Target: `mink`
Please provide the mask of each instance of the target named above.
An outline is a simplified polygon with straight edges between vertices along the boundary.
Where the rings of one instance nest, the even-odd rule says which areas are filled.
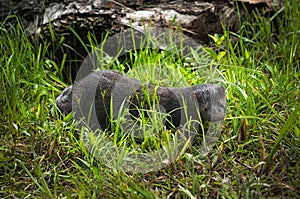
[[[128,100],[129,111],[133,118],[140,117],[140,113],[139,109],[149,109],[154,98],[158,100],[158,104],[163,107],[168,115],[166,125],[168,129],[177,127],[182,123],[183,113],[182,108],[185,100],[190,106],[192,101],[194,106],[189,108],[188,114],[197,115],[197,108],[202,122],[216,122],[224,119],[226,112],[226,94],[223,86],[216,84],[202,84],[184,87],[165,87],[144,83],[134,78],[130,78],[118,72],[111,70],[103,70],[93,72],[77,82],[63,90],[61,94],[56,99],[56,104],[61,113],[68,114],[73,111],[77,111],[77,119],[80,119],[82,116],[87,117],[90,113],[92,105],[98,121],[92,121],[92,123],[98,122],[103,129],[108,127],[111,116],[117,116],[114,110],[118,110],[123,105],[124,101]],[[117,106],[112,110],[112,105]]]

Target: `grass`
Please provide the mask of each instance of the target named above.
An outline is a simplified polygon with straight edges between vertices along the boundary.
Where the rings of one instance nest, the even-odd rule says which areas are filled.
[[[0,118],[0,192],[1,198],[118,198],[165,198],[169,197],[186,198],[299,198],[300,161],[300,116],[299,109],[300,75],[299,54],[300,29],[299,2],[295,0],[286,2],[286,6],[269,19],[263,18],[253,12],[255,19],[243,22],[237,35],[226,30],[223,37],[214,36],[218,50],[214,55],[210,49],[206,50],[218,63],[218,80],[226,87],[228,108],[221,136],[213,150],[205,157],[200,156],[198,140],[173,164],[169,164],[163,169],[142,174],[114,170],[94,159],[76,132],[71,114],[62,118],[55,109],[51,109],[51,104],[55,103],[55,98],[67,85],[62,80],[63,64],[56,63],[47,57],[50,50],[47,43],[35,44],[25,35],[19,23],[13,25],[5,21],[0,24],[1,67],[0,74],[1,113]],[[179,86],[204,82],[202,74],[177,65],[161,55],[150,56],[141,54],[141,61],[161,61],[163,67],[156,68],[162,75],[160,79],[153,79],[154,70],[148,75],[140,71],[130,70],[129,74],[158,84]],[[273,29],[274,23],[278,25],[277,32]]]

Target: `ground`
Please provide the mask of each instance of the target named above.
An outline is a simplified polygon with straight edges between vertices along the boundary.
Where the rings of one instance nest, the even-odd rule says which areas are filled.
[[[213,36],[214,45],[205,49],[206,54],[217,63],[218,81],[226,88],[227,100],[227,112],[222,128],[222,132],[215,146],[207,155],[203,156],[200,150],[201,139],[195,139],[193,144],[174,162],[165,162],[167,166],[159,170],[144,173],[126,172],[121,170],[113,169],[93,155],[82,139],[83,132],[76,130],[72,115],[62,116],[53,106],[55,99],[67,84],[63,81],[65,62],[57,63],[51,59],[54,49],[49,48],[46,42],[38,44],[30,41],[19,24],[10,25],[0,24],[1,66],[0,131],[0,198],[59,198],[117,198],[259,198],[300,198],[299,186],[300,126],[300,112],[299,97],[300,86],[299,43],[300,39],[299,4],[297,0],[286,2],[285,7],[277,12],[270,18],[265,18],[258,15],[251,21],[243,21],[237,35],[225,30],[223,35]],[[195,84],[207,81],[196,71],[183,66],[160,54],[140,54],[140,63],[159,59],[164,67],[153,68],[149,64],[148,74],[133,70],[128,74],[160,84],[178,85],[183,84]],[[107,138],[112,144],[105,147],[121,146],[124,151],[141,149],[145,151],[160,149],[161,145],[174,137],[166,130],[161,136],[136,142],[119,131],[107,132]],[[157,71],[161,74],[159,79],[154,78]],[[197,59],[196,55],[190,57]]]

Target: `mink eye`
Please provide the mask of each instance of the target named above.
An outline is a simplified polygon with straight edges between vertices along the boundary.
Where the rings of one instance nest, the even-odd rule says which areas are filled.
[[[205,102],[205,98],[201,95],[199,95],[198,98],[200,102]]]
[[[204,110],[205,111],[207,112],[209,109],[208,107],[205,107]]]

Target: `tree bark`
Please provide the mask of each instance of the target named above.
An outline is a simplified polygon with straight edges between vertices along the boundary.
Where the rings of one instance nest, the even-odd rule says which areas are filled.
[[[267,11],[272,8],[262,0],[258,1],[258,4],[250,4],[257,1],[245,0],[241,1],[248,2],[246,11],[239,1],[229,0],[216,0],[212,1],[206,0],[185,1],[177,0],[56,0],[52,1],[48,0],[41,1],[37,0],[12,0],[8,2],[1,1],[0,9],[2,21],[7,15],[15,14],[19,17],[24,27],[27,34],[34,36],[33,38],[44,41],[50,41],[53,49],[60,47],[57,53],[50,55],[50,57],[60,62],[62,58],[62,54],[67,54],[70,60],[78,60],[80,64],[87,53],[79,40],[71,30],[72,28],[84,42],[89,43],[87,36],[89,32],[94,33],[99,44],[107,32],[112,35],[130,27],[137,29],[141,29],[145,26],[164,28],[176,28],[180,26],[185,34],[197,40],[201,45],[209,42],[208,34],[222,34],[222,23],[230,30],[236,32],[239,27],[239,20],[237,12],[237,5],[241,17],[245,17],[247,14],[252,12],[248,10],[259,8]]]

